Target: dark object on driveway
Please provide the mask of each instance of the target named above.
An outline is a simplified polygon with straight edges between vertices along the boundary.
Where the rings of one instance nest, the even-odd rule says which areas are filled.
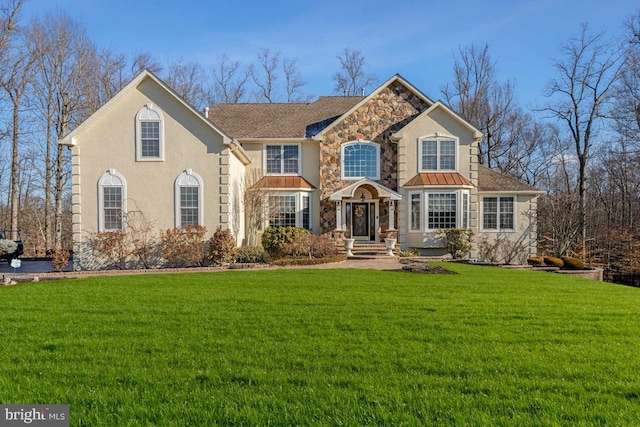
[[[24,246],[20,234],[20,230],[18,230],[18,238],[15,242],[17,246],[16,250],[12,253],[4,254],[0,255],[0,260],[4,259],[11,263],[12,260],[17,258],[24,253]],[[0,230],[0,240],[7,239],[6,235],[10,235],[11,230]]]

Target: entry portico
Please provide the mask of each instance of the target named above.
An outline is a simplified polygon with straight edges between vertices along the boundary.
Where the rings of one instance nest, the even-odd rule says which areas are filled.
[[[355,240],[379,242],[381,229],[385,229],[389,232],[395,232],[395,216],[396,202],[402,200],[402,196],[398,193],[373,180],[364,178],[344,187],[330,195],[329,200],[336,203],[336,230],[341,231]],[[387,203],[388,210],[387,223],[380,224],[381,203]]]

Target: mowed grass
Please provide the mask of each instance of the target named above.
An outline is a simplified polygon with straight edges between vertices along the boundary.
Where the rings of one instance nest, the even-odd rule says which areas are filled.
[[[640,425],[640,289],[538,272],[525,272],[447,263],[459,275],[429,275],[367,270],[271,270],[92,278],[16,285],[0,288],[0,403],[71,404],[71,425],[103,426],[126,425],[192,426],[275,425],[281,426],[446,425]]]

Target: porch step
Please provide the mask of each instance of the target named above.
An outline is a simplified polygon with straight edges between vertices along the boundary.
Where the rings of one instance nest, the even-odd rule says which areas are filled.
[[[356,241],[352,250],[353,258],[362,258],[385,257],[389,258],[386,254],[386,247],[384,243],[372,243],[368,242],[364,243],[360,243]],[[340,245],[336,244],[338,248],[339,253],[343,254],[346,253],[346,249],[344,248],[344,244]],[[393,251],[394,256],[398,256],[399,250],[397,244]]]

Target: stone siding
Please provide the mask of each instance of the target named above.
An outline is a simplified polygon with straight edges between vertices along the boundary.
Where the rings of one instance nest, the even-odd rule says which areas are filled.
[[[328,233],[336,228],[336,204],[327,199],[331,194],[351,183],[341,180],[341,144],[359,139],[379,142],[381,159],[379,184],[398,192],[398,161],[397,144],[391,141],[390,137],[430,106],[426,102],[398,82],[394,82],[380,91],[325,134],[320,149],[320,205],[321,233]],[[388,225],[388,209],[381,204],[380,225]]]

